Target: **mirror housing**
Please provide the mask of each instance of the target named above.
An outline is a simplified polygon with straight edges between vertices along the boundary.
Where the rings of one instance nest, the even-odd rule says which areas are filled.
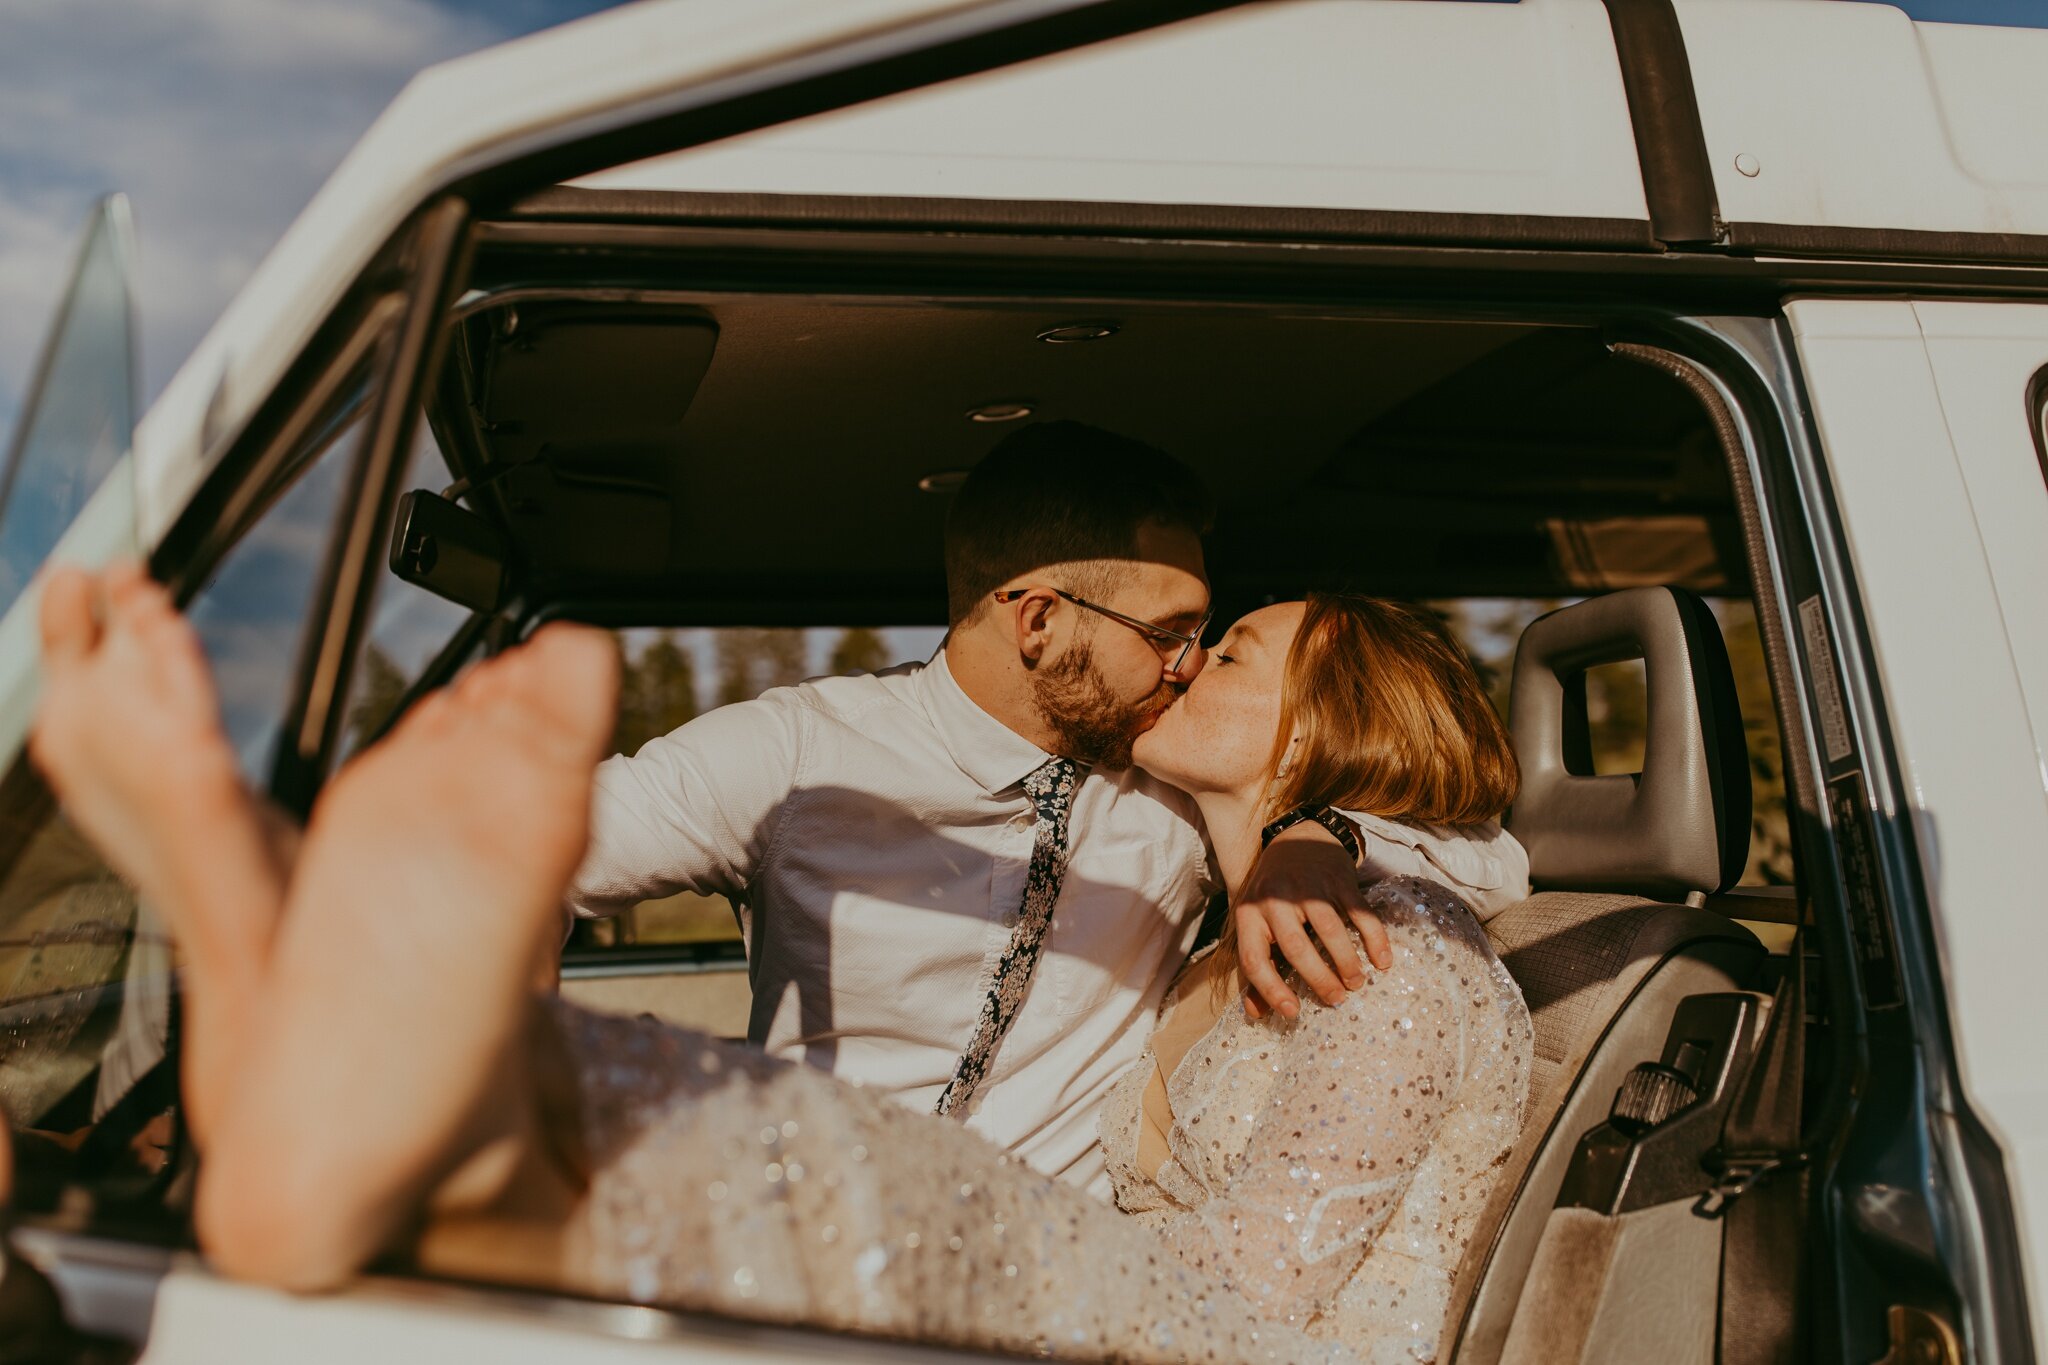
[[[476,612],[494,613],[506,602],[511,582],[511,546],[504,532],[487,518],[429,490],[415,490],[402,495],[397,505],[388,567],[397,577]]]

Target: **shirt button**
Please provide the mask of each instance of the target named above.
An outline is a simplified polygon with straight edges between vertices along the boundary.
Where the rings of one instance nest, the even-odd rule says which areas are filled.
[[[1011,822],[1017,828],[1028,828],[1036,824],[1036,815],[1030,812],[1018,814]]]

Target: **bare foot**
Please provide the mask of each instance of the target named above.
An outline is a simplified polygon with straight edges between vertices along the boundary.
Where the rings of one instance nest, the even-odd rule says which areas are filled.
[[[256,805],[241,780],[234,754],[222,731],[210,674],[198,640],[162,590],[133,565],[120,565],[96,579],[74,570],[58,570],[46,584],[41,617],[45,687],[29,750],[69,815],[117,869],[187,936],[208,926],[178,922],[181,915],[210,914],[221,870],[247,857],[256,846],[247,836],[260,829]],[[273,916],[282,899],[282,881],[266,855],[255,863],[268,883],[257,907]],[[193,905],[196,878],[210,894]]]
[[[618,655],[607,636],[584,627],[553,625],[415,708],[386,740],[359,756],[322,794],[301,849],[271,969],[269,1014],[214,1152],[218,1181],[201,1180],[200,1234],[226,1269],[305,1289],[335,1281],[377,1253],[449,1178],[482,1158],[530,1139],[533,1093],[521,1049],[536,961],[554,947],[562,891],[584,852],[592,778],[615,719]],[[519,1154],[512,1150],[495,1167],[508,1180]]]
[[[67,813],[119,873],[167,920],[188,956],[188,1047],[185,1059],[188,1108],[195,1131],[202,1136],[220,1099],[219,1084],[244,1033],[243,1006],[261,975],[284,896],[285,874],[257,802],[242,781],[234,754],[222,731],[211,677],[199,642],[162,589],[131,564],[115,566],[98,578],[73,570],[55,570],[45,585],[41,617],[45,686],[29,749]]]

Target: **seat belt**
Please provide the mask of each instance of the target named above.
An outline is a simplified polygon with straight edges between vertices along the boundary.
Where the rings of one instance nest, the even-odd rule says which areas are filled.
[[[1770,1018],[1725,1117],[1714,1157],[1719,1179],[1693,1209],[1699,1216],[1723,1219],[1717,1335],[1718,1365],[1794,1365],[1803,1358],[1805,1231],[1809,1177],[1800,1135],[1805,1041],[1804,930],[1794,936],[1787,973],[1775,992]]]

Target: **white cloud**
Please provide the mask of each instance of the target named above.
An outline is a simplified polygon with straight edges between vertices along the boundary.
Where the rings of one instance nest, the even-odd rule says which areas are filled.
[[[0,417],[8,428],[60,292],[79,230],[95,198],[116,189],[130,194],[138,220],[144,397],[153,396],[292,218],[375,115],[418,68],[509,36],[496,21],[418,0],[5,0],[5,49],[0,51]]]

